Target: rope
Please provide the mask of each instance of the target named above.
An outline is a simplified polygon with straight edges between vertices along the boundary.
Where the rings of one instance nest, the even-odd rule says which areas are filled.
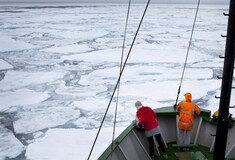
[[[93,150],[99,134],[104,122],[106,116],[111,104],[113,98],[116,90],[118,86],[123,72],[126,65],[127,61],[129,57],[133,46],[139,31],[141,25],[146,12],[150,2],[150,0],[148,0],[148,1],[143,14],[138,27],[133,40],[129,50],[126,58],[122,68],[119,76],[115,86],[112,94],[108,105],[105,112],[104,116],[101,122],[101,124],[99,128],[96,136],[91,149],[88,157],[87,160],[89,160]]]
[[[130,8],[131,0],[129,0],[128,8],[127,13],[125,27],[124,36],[122,48],[121,60],[120,67],[120,71],[119,76],[121,73],[121,71],[123,63],[124,52],[126,37],[127,27],[129,16]],[[114,142],[113,144],[115,137],[116,127],[117,111],[119,99],[120,81],[118,84],[117,93],[117,98],[115,110],[114,123],[113,127],[113,131],[111,150],[113,150],[114,144]],[[110,159],[112,160],[112,155],[111,153],[111,157]]]
[[[188,47],[186,56],[185,60],[182,74],[179,87],[178,90],[177,96],[174,107],[178,106],[177,105],[178,100],[180,92],[183,79],[186,66],[189,53],[191,45],[193,34],[196,22],[198,12],[200,3],[200,0],[198,0],[197,7],[194,19],[193,25],[192,27],[190,39]]]

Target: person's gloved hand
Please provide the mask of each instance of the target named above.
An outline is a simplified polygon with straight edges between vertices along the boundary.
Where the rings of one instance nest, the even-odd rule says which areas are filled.
[[[132,123],[137,126],[138,126],[138,121],[137,120],[133,120]]]

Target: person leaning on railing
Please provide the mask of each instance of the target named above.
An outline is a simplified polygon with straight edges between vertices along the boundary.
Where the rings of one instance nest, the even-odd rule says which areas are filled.
[[[160,127],[156,118],[156,114],[151,108],[147,106],[143,106],[141,102],[140,101],[136,101],[135,106],[137,109],[136,116],[136,120],[135,122],[137,126],[142,127],[142,125],[145,131],[145,134],[148,140],[149,146],[149,153],[150,157],[154,159],[154,141],[153,137],[155,137],[159,145],[159,147],[163,154],[163,156],[166,160],[168,158],[166,154],[166,149],[162,140],[161,135]]]
[[[199,115],[201,112],[201,111],[197,104],[195,104],[192,100],[192,96],[189,92],[184,95],[185,97],[185,101],[183,101],[179,102],[176,108],[176,109],[179,113],[179,122],[178,120],[179,136],[178,143],[181,144],[190,144],[190,135],[192,128],[193,130],[194,115],[195,113]]]

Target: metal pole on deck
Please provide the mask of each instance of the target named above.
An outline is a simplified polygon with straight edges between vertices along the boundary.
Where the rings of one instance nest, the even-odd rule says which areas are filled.
[[[233,76],[235,51],[235,40],[234,42],[235,36],[235,0],[230,0],[229,12],[228,17],[227,36],[225,51],[225,57],[223,71],[222,84],[220,97],[219,112],[218,122],[217,126],[215,144],[213,160],[224,160],[225,158],[226,147],[227,141],[228,128],[229,120],[229,111],[231,92]]]

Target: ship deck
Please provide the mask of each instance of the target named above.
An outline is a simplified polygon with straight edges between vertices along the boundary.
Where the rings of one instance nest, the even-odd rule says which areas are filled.
[[[212,160],[213,158],[213,154],[209,152],[209,148],[199,145],[192,147],[175,147],[176,142],[170,142],[172,143],[167,143],[167,150],[168,160],[202,160]],[[156,154],[155,159],[158,160],[166,160],[161,156],[157,156]]]
[[[177,129],[178,113],[171,107],[162,107],[155,110],[157,114],[157,119],[161,128],[162,136],[165,145],[167,145],[167,150],[168,160],[213,160],[214,144],[215,140],[216,128],[216,122],[212,121],[211,116],[211,112],[207,110],[203,109],[200,115],[195,116],[194,122],[194,126],[195,126],[191,132],[191,144],[187,146],[177,145],[176,141],[177,141],[178,130]],[[108,160],[133,159],[137,160],[150,159],[148,152],[148,142],[143,130],[136,127],[135,123],[131,123],[114,141],[102,154],[97,160],[102,160],[106,159]],[[235,137],[233,136],[235,132],[235,127],[233,127],[234,119],[232,119],[229,129],[228,137],[227,141],[226,160],[235,160]],[[157,148],[157,144],[155,144],[155,154],[160,155]],[[155,159],[158,160],[162,160],[165,159],[161,156],[156,156]],[[183,147],[187,148],[190,150],[185,150]]]

